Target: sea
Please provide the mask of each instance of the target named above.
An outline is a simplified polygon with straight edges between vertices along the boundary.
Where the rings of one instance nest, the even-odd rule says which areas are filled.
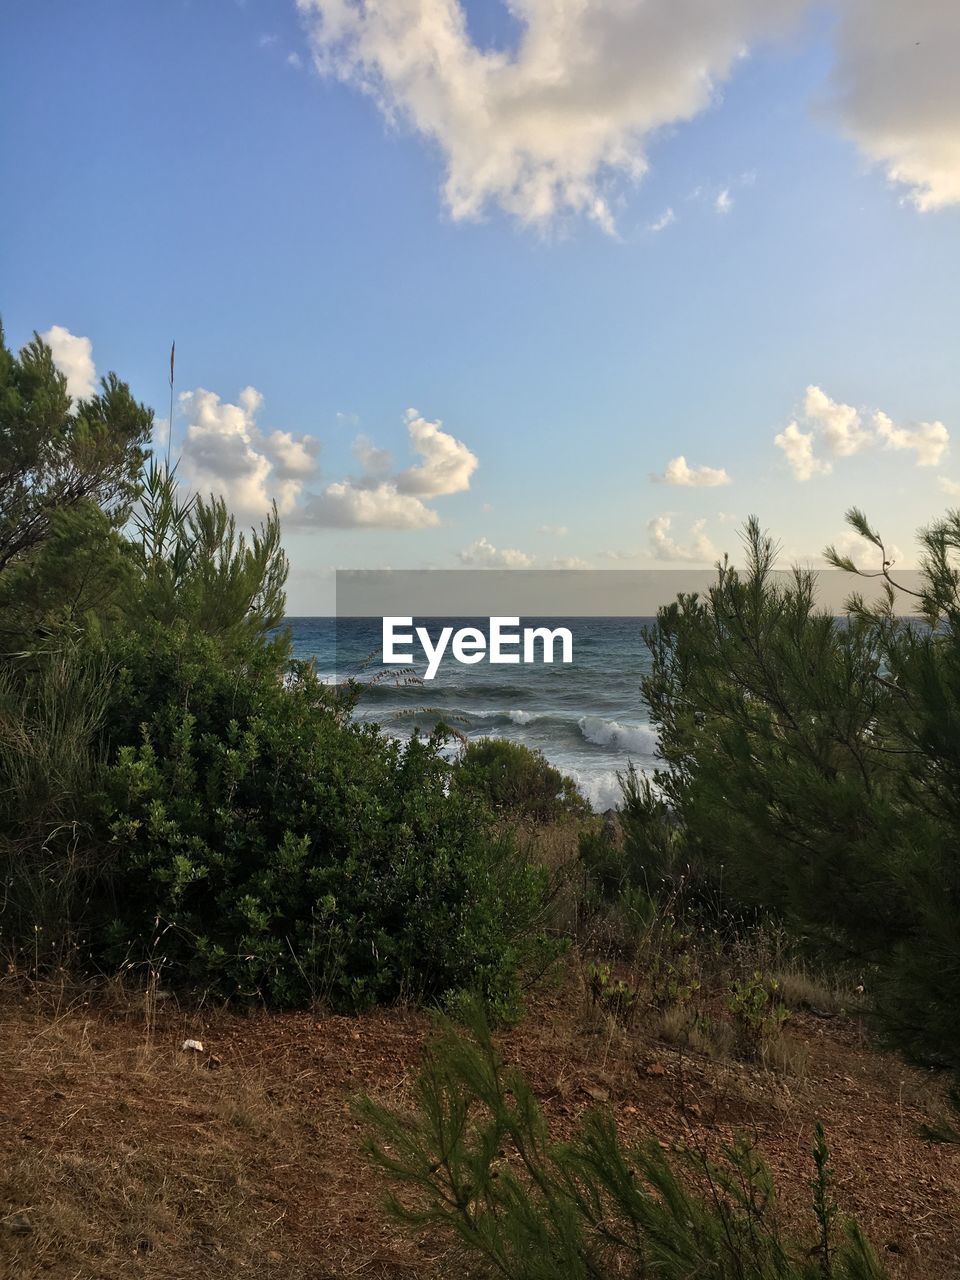
[[[654,619],[618,618],[521,619],[521,626],[567,627],[573,636],[571,663],[556,662],[504,665],[482,661],[466,667],[447,655],[430,682],[423,681],[427,659],[415,644],[410,668],[382,664],[382,621],[378,618],[288,617],[296,658],[313,660],[318,678],[329,683],[351,678],[361,686],[355,717],[378,724],[384,732],[405,740],[416,730],[429,731],[442,721],[470,740],[494,735],[541,750],[548,761],[570,777],[597,812],[618,806],[621,799],[620,777],[631,761],[639,771],[651,773],[657,764],[656,733],[649,721],[640,692],[640,679],[651,665],[641,630]],[[435,639],[442,626],[475,626],[486,633],[489,619],[415,618]]]

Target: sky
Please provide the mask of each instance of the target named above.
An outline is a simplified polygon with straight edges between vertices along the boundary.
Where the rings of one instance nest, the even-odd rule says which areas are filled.
[[[0,312],[11,347],[44,333],[76,397],[113,369],[157,412],[157,448],[166,450],[171,342],[177,341],[171,450],[185,484],[225,495],[242,523],[257,523],[276,500],[291,564],[290,613],[330,612],[335,568],[707,568],[725,551],[737,560],[742,520],[755,513],[791,558],[816,564],[826,543],[845,541],[844,510],[862,506],[905,566],[914,563],[914,531],[960,503],[960,310],[960,6],[946,0],[486,0],[44,0],[5,0],[0,48]]]

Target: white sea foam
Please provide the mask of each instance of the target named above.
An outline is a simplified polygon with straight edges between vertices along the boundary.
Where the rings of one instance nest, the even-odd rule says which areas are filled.
[[[525,725],[537,718],[534,714],[523,710],[511,710],[507,712],[508,717],[514,724],[521,725]]]
[[[613,770],[588,771],[584,770],[568,770],[569,774],[573,779],[581,793],[595,812],[601,813],[611,808],[619,808],[623,800],[622,790],[617,771]]]
[[[649,725],[626,725],[593,714],[579,718],[578,727],[583,737],[593,744],[624,752],[652,756],[656,754],[656,733]]]

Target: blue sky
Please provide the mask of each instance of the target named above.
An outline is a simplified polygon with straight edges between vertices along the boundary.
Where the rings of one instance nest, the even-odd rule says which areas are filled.
[[[737,522],[754,511],[794,555],[813,556],[842,532],[845,508],[863,505],[910,561],[911,534],[960,495],[960,394],[956,374],[960,264],[960,98],[944,72],[960,51],[960,18],[946,0],[924,0],[905,14],[892,0],[851,0],[843,11],[790,0],[730,0],[730,23],[696,25],[696,0],[646,0],[624,19],[624,0],[590,0],[578,31],[558,27],[554,0],[460,7],[452,0],[375,0],[361,12],[347,0],[140,3],[12,0],[5,8],[0,77],[5,133],[0,230],[0,308],[10,344],[54,328],[54,348],[78,380],[114,369],[166,419],[169,342],[178,342],[173,442],[186,480],[225,491],[244,520],[276,496],[292,561],[291,612],[329,609],[332,567],[581,564],[599,568],[698,565],[737,545]]]

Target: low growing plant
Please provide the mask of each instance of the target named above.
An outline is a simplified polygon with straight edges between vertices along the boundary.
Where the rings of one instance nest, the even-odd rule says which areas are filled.
[[[814,1243],[786,1238],[779,1228],[775,1188],[766,1165],[743,1137],[728,1145],[718,1162],[687,1148],[678,1148],[672,1161],[653,1140],[631,1150],[620,1142],[612,1114],[601,1110],[590,1113],[571,1142],[553,1142],[541,1111],[521,1073],[503,1065],[481,1016],[474,1012],[470,1039],[446,1027],[426,1050],[423,1066],[412,1083],[413,1111],[401,1112],[363,1100],[358,1112],[370,1131],[365,1148],[397,1189],[389,1204],[395,1216],[415,1229],[438,1228],[455,1237],[486,1273],[512,1280],[644,1280],[689,1280],[696,1276],[727,1280],[881,1280],[886,1275],[857,1224],[838,1221],[826,1194],[826,1151],[819,1130],[814,1208],[818,1231]]]
[[[791,1015],[779,995],[779,982],[775,979],[766,979],[760,971],[755,971],[746,979],[734,979],[730,986],[728,1008],[733,1017],[744,1046],[753,1054],[759,1055],[766,1044],[777,1036]]]

